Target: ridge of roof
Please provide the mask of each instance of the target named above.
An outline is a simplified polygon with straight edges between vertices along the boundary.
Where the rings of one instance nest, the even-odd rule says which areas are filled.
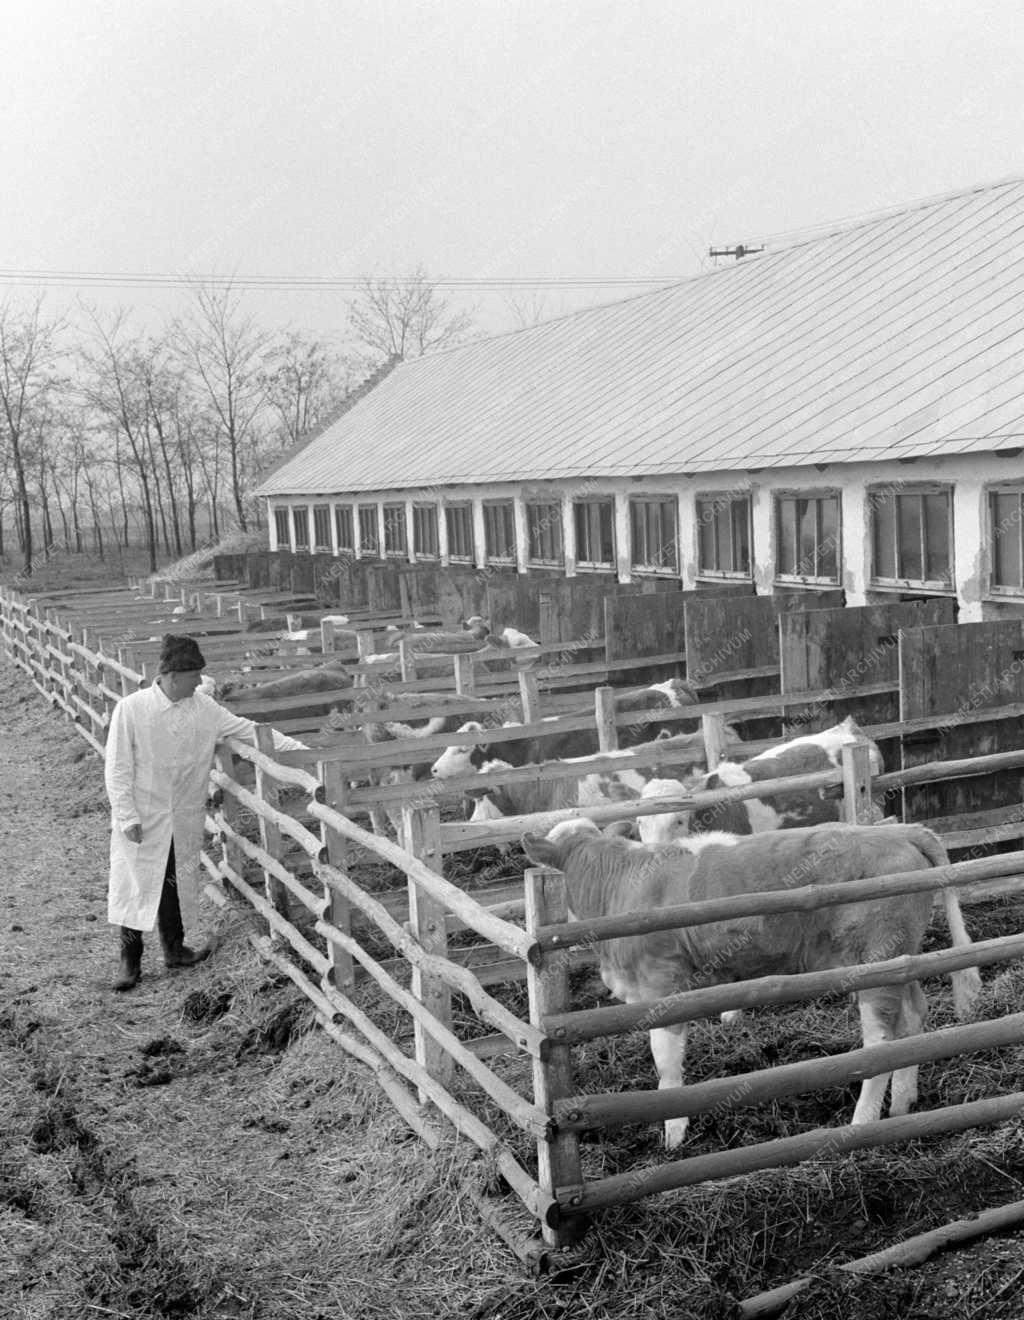
[[[1024,185],[1024,174],[1015,174],[993,180],[922,197],[910,202],[890,204],[848,217],[771,233],[755,234],[756,241],[768,242],[785,240],[788,235],[799,236],[785,246],[773,248],[774,252],[787,252],[819,240],[855,231],[879,221],[892,219],[959,199],[1005,187]],[[749,253],[752,257],[769,254],[767,247],[763,254]]]

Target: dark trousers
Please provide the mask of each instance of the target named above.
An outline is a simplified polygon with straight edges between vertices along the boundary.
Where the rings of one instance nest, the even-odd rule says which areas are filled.
[[[165,869],[157,915],[157,928],[160,940],[165,950],[175,948],[183,944],[184,932],[178,896],[173,839],[172,840]],[[143,932],[122,926],[120,930],[120,943],[122,954],[134,961],[140,960],[143,952]]]

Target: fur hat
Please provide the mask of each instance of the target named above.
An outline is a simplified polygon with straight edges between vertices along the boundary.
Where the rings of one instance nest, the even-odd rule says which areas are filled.
[[[165,634],[162,641],[160,660],[160,673],[203,670],[206,661],[194,639],[190,636]]]

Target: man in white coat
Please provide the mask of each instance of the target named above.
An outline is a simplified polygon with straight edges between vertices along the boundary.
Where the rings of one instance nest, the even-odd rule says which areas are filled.
[[[190,967],[206,958],[208,950],[194,951],[184,941],[184,925],[194,925],[198,908],[200,856],[210,773],[216,744],[228,737],[252,737],[255,722],[233,714],[199,689],[205,660],[193,637],[167,634],[163,639],[159,675],[154,683],[122,698],[113,710],[105,751],[105,783],[112,809],[108,921],[119,928],[121,960],[114,990],[132,990],[140,978],[144,934],[157,927],[167,967]],[[274,731],[275,745],[282,749],[304,748],[304,744]]]

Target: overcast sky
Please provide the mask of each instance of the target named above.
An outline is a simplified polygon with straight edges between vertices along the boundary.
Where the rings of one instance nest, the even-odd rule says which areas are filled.
[[[10,297],[26,296],[31,272],[323,278],[402,273],[421,263],[435,277],[493,279],[686,277],[706,265],[708,245],[753,241],[1024,172],[1024,16],[1016,0],[321,0],[8,0],[3,6],[4,83],[0,162],[0,263]],[[345,325],[343,290],[247,293],[259,319],[330,333]],[[506,292],[481,289],[457,294],[490,332],[512,327]],[[538,289],[539,307],[549,313],[637,291],[605,285],[575,291]],[[126,305],[167,310],[181,292],[122,286],[102,295]],[[47,302],[62,306],[79,290],[52,286]]]

